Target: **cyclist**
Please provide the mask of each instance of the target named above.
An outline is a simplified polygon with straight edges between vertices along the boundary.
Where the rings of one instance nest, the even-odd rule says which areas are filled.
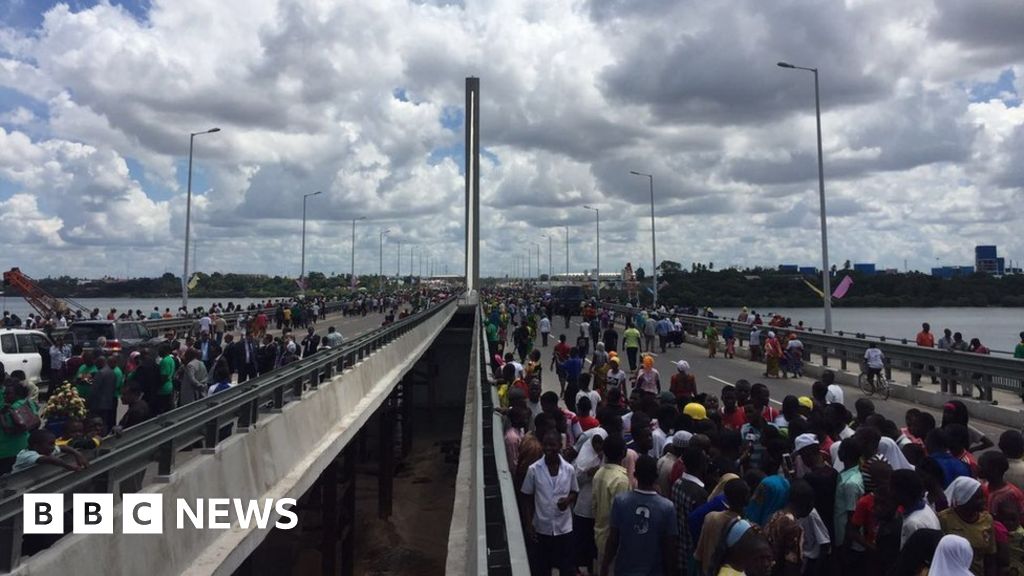
[[[867,371],[868,379],[874,389],[876,385],[875,382],[875,377],[880,374],[884,366],[884,353],[878,349],[876,342],[869,342],[868,347],[864,355]]]

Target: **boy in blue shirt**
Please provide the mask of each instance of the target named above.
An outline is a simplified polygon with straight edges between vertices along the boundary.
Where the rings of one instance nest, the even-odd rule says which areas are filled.
[[[634,473],[637,481],[637,489],[615,496],[610,517],[610,530],[601,567],[601,575],[607,575],[614,559],[616,576],[638,576],[671,575],[676,573],[676,539],[678,531],[675,507],[671,501],[656,492],[657,475],[657,460],[644,453],[637,461]]]

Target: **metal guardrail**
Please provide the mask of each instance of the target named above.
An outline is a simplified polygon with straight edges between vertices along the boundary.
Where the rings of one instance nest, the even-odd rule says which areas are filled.
[[[1000,356],[984,355],[967,352],[938,350],[890,340],[873,341],[885,355],[887,379],[894,368],[919,374],[966,382],[984,388],[989,387],[1008,391],[1018,395],[1022,393],[1022,382],[1024,378],[1024,360]],[[868,343],[868,339],[844,335],[833,335],[788,327],[771,327],[762,324],[762,329],[774,331],[780,336],[787,336],[791,333],[796,334],[804,346],[805,352],[820,356],[823,365],[828,366],[830,360],[838,360],[841,370],[846,370],[851,361],[857,367],[863,359]],[[683,314],[674,314],[682,323],[686,332],[700,335],[710,323],[720,329],[731,321],[737,338],[741,342],[749,339],[751,325],[728,318],[712,318]],[[617,314],[636,314],[638,309],[610,303],[600,303]]]
[[[511,576],[527,576],[530,572],[518,506],[504,442],[504,425],[502,416],[493,410],[498,403],[497,392],[493,384],[489,367],[490,355],[482,320],[482,309],[478,307],[474,327],[474,346],[478,352],[475,366],[477,390],[477,435],[475,477],[477,534],[469,536],[478,538],[476,549],[476,574]]]
[[[22,523],[22,495],[27,492],[71,494],[77,492],[94,492],[120,494],[139,489],[136,483],[150,463],[156,461],[158,475],[168,476],[174,471],[176,455],[180,451],[200,443],[204,451],[212,451],[223,438],[222,429],[234,423],[234,433],[245,433],[263,414],[280,412],[286,403],[300,401],[305,390],[313,390],[376,350],[393,341],[455,302],[455,298],[451,297],[418,313],[344,343],[339,349],[326,350],[210,397],[187,404],[128,429],[120,436],[105,439],[88,468],[75,473],[41,465],[0,478],[0,571],[11,571],[21,559]],[[69,510],[73,499],[65,498],[65,509]]]

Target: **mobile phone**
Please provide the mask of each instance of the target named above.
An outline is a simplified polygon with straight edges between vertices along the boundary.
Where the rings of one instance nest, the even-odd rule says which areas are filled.
[[[794,471],[794,468],[792,456],[790,453],[784,453],[783,456],[783,464],[786,469],[791,472]]]

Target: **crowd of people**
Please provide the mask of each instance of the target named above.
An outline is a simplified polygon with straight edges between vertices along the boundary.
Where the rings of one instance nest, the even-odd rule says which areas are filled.
[[[781,574],[1024,575],[1024,438],[1016,429],[1003,432],[996,443],[970,424],[966,406],[958,400],[948,400],[938,422],[930,412],[911,408],[898,423],[878,413],[866,397],[848,406],[833,373],[826,371],[805,396],[785,396],[776,409],[768,384],[744,380],[702,391],[688,363],[681,360],[667,383],[653,366],[658,317],[651,339],[634,317],[617,327],[611,314],[595,309],[596,324],[584,314],[585,331],[572,343],[562,334],[548,353],[550,305],[539,292],[494,290],[483,297],[491,363],[505,419],[505,446],[533,574],[572,574],[777,575]],[[619,352],[637,360],[624,367]]]
[[[226,303],[214,303],[208,307],[200,306],[189,309],[182,306],[173,311],[167,306],[162,311],[158,305],[147,313],[140,309],[119,310],[111,307],[106,313],[97,308],[89,310],[82,308],[59,310],[52,314],[29,313],[25,318],[6,310],[0,320],[0,327],[32,329],[43,331],[49,334],[55,329],[66,328],[75,322],[88,320],[137,321],[183,318],[224,320],[223,315],[238,313],[237,321],[244,327],[249,322],[255,322],[258,316],[263,315],[267,324],[274,323],[278,329],[285,327],[307,327],[308,323],[326,317],[328,307],[333,307],[346,316],[379,313],[394,306],[394,296],[383,294],[359,294],[348,297],[331,299],[323,296],[313,296],[302,298],[283,298],[254,302],[244,306],[230,301]]]
[[[46,401],[40,400],[38,387],[18,373],[8,377],[0,367],[0,382],[4,383],[4,398],[0,405],[0,475],[39,463],[74,468],[87,464],[78,449],[97,447],[104,436],[115,434],[175,408],[224,391],[233,386],[344,343],[345,338],[334,325],[321,334],[316,327],[316,318],[325,319],[323,302],[313,298],[300,303],[280,301],[252,310],[254,323],[237,323],[233,330],[218,321],[219,308],[199,312],[193,330],[181,334],[169,330],[158,344],[124,354],[110,351],[101,336],[89,350],[69,343],[57,335],[50,349],[51,383],[69,382],[84,403],[87,417],[67,422],[59,436],[46,429],[39,416]],[[360,295],[340,310],[347,315],[381,312],[385,326],[437,300],[438,294],[427,291],[412,291],[372,297]],[[272,316],[281,333],[270,334]],[[59,457],[62,452],[71,453],[74,463]],[[122,417],[117,418],[119,402],[125,406]]]

